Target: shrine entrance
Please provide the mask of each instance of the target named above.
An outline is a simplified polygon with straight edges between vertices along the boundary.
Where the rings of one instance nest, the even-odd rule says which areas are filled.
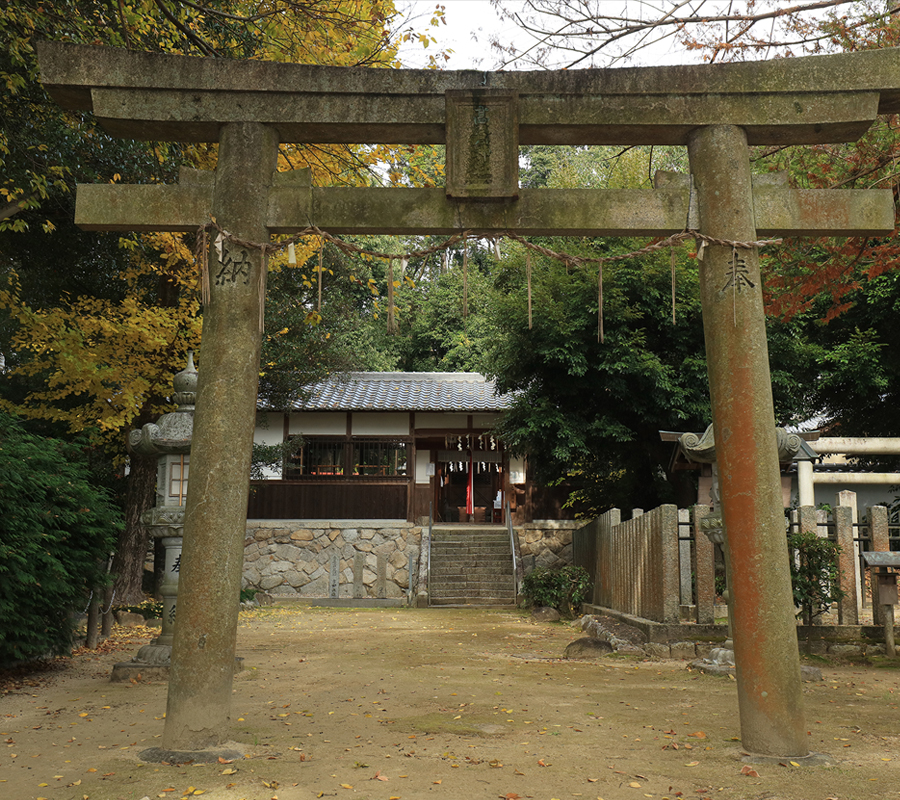
[[[216,173],[186,171],[178,185],[91,185],[78,188],[76,222],[87,229],[192,231],[210,239],[200,258],[204,292],[203,339],[184,533],[183,574],[163,741],[164,747],[199,750],[227,736],[250,462],[268,252],[273,234],[381,234],[510,235],[649,236],[668,242],[697,239],[703,316],[723,510],[732,566],[734,638],[743,748],[752,753],[797,759],[808,755],[781,498],[758,253],[761,237],[801,235],[888,235],[895,229],[891,190],[804,191],[751,176],[748,146],[847,142],[862,136],[877,115],[900,110],[900,51],[884,50],[754,63],[527,73],[355,69],[181,57],[54,43],[38,44],[42,81],[54,99],[66,108],[92,111],[111,136],[219,143]],[[668,176],[652,190],[531,190],[518,188],[519,144],[662,144],[688,147],[691,176]],[[311,187],[308,173],[276,173],[277,146],[284,142],[447,144],[446,187],[432,189]]]

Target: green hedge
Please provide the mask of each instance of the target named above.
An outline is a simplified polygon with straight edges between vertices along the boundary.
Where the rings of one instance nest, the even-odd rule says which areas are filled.
[[[67,652],[72,643],[73,617],[85,608],[92,589],[104,585],[106,561],[121,527],[121,514],[104,491],[91,485],[83,453],[76,445],[27,433],[18,420],[0,411],[0,593],[0,666]]]

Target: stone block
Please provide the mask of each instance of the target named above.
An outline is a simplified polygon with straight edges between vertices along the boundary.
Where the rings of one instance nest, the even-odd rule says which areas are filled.
[[[245,563],[250,563],[254,562],[260,558],[260,554],[258,551],[249,553],[245,551],[244,560]]]
[[[543,568],[551,569],[556,566],[562,564],[561,559],[549,550],[545,549],[537,555],[535,562],[536,566],[545,567]]]
[[[863,653],[863,649],[860,645],[848,644],[831,644],[828,649],[828,653],[831,655],[843,657],[850,657],[861,656]]]
[[[396,544],[392,541],[388,541],[375,546],[375,554],[387,557],[396,551]]]
[[[269,539],[270,537],[268,529],[255,529],[253,536],[254,539],[258,541],[264,541]]]
[[[359,532],[360,538],[364,540],[370,540],[374,538],[375,534],[375,529],[361,529]]]
[[[343,537],[344,541],[350,543],[358,541],[360,537],[358,529],[343,529]]]
[[[808,654],[823,655],[828,652],[828,645],[825,641],[819,640],[812,640],[808,642],[801,640],[800,643],[800,651]]]
[[[670,649],[668,644],[649,642],[643,646],[644,651],[650,656],[661,659],[669,659],[671,655]]]
[[[311,581],[301,588],[301,592],[302,596],[309,597],[327,597],[329,592],[329,579],[327,574],[325,574],[315,580]]]
[[[568,644],[564,652],[564,658],[568,659],[589,660],[597,659],[609,654],[613,651],[613,647],[609,642],[599,639],[591,637],[582,637]]]
[[[397,550],[392,554],[390,555],[389,562],[394,569],[401,569],[406,567],[408,563],[408,556],[401,550]]]
[[[272,595],[277,595],[294,594],[295,592],[294,588],[288,584],[282,584],[269,590]]]
[[[366,553],[373,552],[374,548],[370,542],[361,541],[356,544],[356,549],[361,552]]]
[[[698,657],[702,659],[707,657],[713,649],[718,647],[717,644],[706,642],[697,642],[695,645],[695,650]]]
[[[278,560],[292,562],[292,563],[303,559],[304,552],[300,548],[290,544],[279,544],[275,546],[273,554]]]
[[[537,607],[533,609],[531,616],[534,621],[541,622],[552,622],[559,621],[560,617],[559,613],[555,608],[545,607]]]
[[[674,659],[689,660],[694,660],[697,655],[694,643],[689,641],[672,642],[669,647],[670,651],[670,657]]]
[[[252,567],[248,568],[245,567],[242,578],[246,580],[249,585],[254,586],[258,585],[261,578],[259,571]]]
[[[328,574],[327,570],[324,566],[320,566],[312,572],[311,572],[309,576],[310,580],[314,582],[324,578],[327,580]]]
[[[385,597],[391,599],[399,599],[404,597],[406,593],[398,585],[391,581],[385,583]]]
[[[328,537],[331,542],[335,542],[341,534],[341,529],[332,529],[327,532]]]
[[[398,569],[393,573],[392,580],[400,587],[406,590],[409,586],[409,571],[406,569]]]
[[[308,581],[307,576],[293,569],[283,573],[283,579],[285,583],[295,588],[303,585]]]
[[[525,531],[524,539],[526,543],[530,544],[540,540],[542,537],[542,532],[538,530],[532,530],[534,529]]]
[[[283,575],[278,574],[276,575],[266,575],[261,578],[259,582],[260,589],[264,591],[270,591],[283,583]]]
[[[299,529],[292,531],[290,539],[294,541],[311,541],[314,539],[313,532],[308,529]]]
[[[368,569],[364,569],[362,575],[362,581],[365,586],[372,586],[376,583],[377,575],[375,571]]]

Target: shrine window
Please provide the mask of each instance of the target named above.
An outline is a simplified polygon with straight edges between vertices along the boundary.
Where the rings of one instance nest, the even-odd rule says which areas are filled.
[[[390,440],[374,439],[354,439],[352,443],[353,476],[386,477],[396,477],[407,476],[407,463],[408,443],[403,440]]]
[[[285,478],[292,478],[312,476],[332,477],[345,475],[345,456],[346,444],[345,439],[317,437],[309,437],[303,442],[302,446],[289,457],[285,465]]]

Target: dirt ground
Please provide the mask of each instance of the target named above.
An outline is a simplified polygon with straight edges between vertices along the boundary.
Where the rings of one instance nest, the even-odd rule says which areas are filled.
[[[119,652],[81,653],[50,670],[7,680],[0,704],[0,800],[132,800],[204,796],[204,800],[303,800],[326,797],[380,800],[516,798],[558,799],[735,798],[750,800],[804,800],[900,798],[899,670],[879,666],[818,663],[827,680],[804,687],[811,750],[833,755],[833,766],[758,765],[743,775],[735,682],[690,672],[684,662],[631,660],[610,655],[592,663],[560,660],[566,644],[582,634],[573,624],[537,624],[519,612],[466,609],[312,609],[271,607],[241,614],[238,649],[249,668],[235,678],[229,738],[247,755],[231,763],[198,766],[143,763],[138,754],[160,743],[166,699],[165,684],[109,682],[112,664],[129,659],[152,632],[119,633],[124,644]]]

